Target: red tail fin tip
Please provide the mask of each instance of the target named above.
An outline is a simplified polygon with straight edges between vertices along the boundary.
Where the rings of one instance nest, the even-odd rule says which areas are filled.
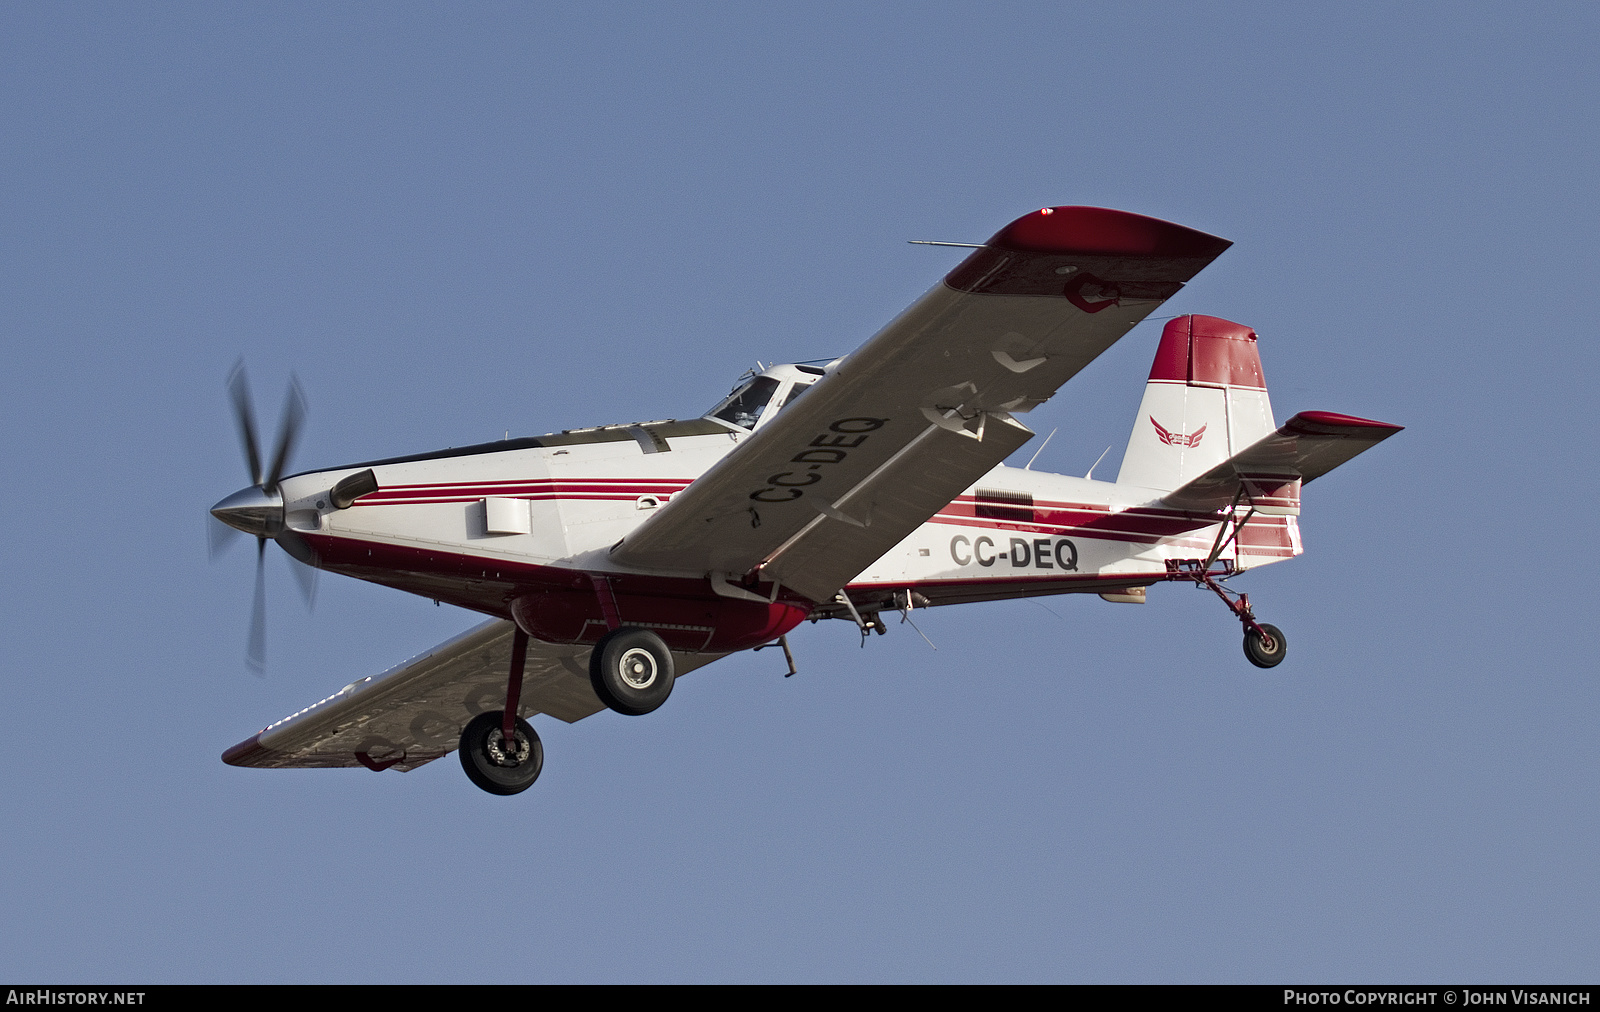
[[[1149,377],[1150,381],[1178,382],[1194,385],[1221,385],[1265,389],[1266,385],[1257,348],[1257,335],[1251,328],[1219,318],[1201,315],[1187,315],[1170,320],[1165,326]]]

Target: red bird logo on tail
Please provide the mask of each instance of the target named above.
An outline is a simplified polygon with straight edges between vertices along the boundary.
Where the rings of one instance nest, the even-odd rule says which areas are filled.
[[[1203,425],[1193,433],[1187,435],[1170,431],[1155,421],[1152,415],[1148,417],[1154,427],[1162,444],[1187,447],[1194,447],[1199,445],[1207,426]]]

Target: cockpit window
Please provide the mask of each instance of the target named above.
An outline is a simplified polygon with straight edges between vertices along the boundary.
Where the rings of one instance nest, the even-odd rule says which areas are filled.
[[[733,394],[712,416],[746,429],[754,429],[778,387],[778,381],[768,377],[762,376],[754,379],[746,386]]]
[[[786,407],[797,399],[799,395],[809,389],[810,383],[795,383],[784,402],[780,407],[780,410]]]

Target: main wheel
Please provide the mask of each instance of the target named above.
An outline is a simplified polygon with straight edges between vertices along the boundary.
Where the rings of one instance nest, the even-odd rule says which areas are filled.
[[[542,771],[543,755],[542,742],[527,721],[518,718],[515,723],[514,741],[508,743],[503,734],[503,711],[493,711],[480,714],[471,720],[461,734],[459,756],[466,775],[475,785],[492,794],[508,796],[522,792],[533,784]]]
[[[641,715],[657,709],[670,695],[675,675],[672,655],[659,635],[649,630],[633,627],[623,627],[608,633],[593,649],[590,664],[591,683],[598,697],[611,709],[627,715]]]
[[[1259,624],[1260,634],[1253,630],[1246,630],[1243,646],[1245,654],[1251,663],[1262,668],[1271,668],[1280,663],[1286,655],[1286,639],[1277,627],[1267,624]]]

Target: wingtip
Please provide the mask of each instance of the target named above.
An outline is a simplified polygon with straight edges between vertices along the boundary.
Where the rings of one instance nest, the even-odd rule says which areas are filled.
[[[1304,411],[1293,416],[1285,426],[1288,430],[1310,434],[1362,436],[1381,439],[1403,430],[1404,426],[1326,411]]]
[[[246,740],[230,747],[221,756],[223,762],[229,765],[245,767],[259,765],[254,760],[265,757],[269,750],[262,747],[259,743],[261,736],[259,732]]]
[[[1059,206],[1042,208],[1005,225],[989,242],[989,246],[1034,253],[1169,258],[1214,258],[1231,246],[1232,241],[1164,220],[1115,209],[1083,206]]]

